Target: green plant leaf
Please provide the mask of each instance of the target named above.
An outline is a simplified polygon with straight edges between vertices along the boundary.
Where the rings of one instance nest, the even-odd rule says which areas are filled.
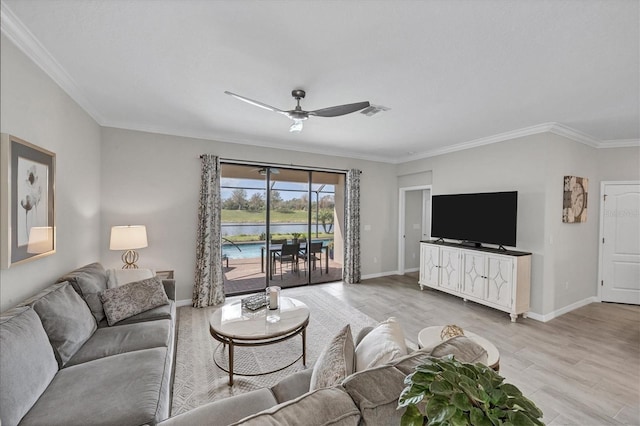
[[[470,426],[471,424],[467,415],[461,411],[457,411],[449,420],[450,426]]]
[[[522,412],[516,411],[511,417],[510,415],[510,420],[514,425],[515,426],[536,426],[536,423],[535,423],[526,415]]]
[[[412,374],[411,383],[424,385],[428,387],[434,380],[436,376],[436,373],[426,372],[420,371],[416,371],[416,372]]]
[[[472,425],[477,426],[493,426],[491,421],[485,416],[485,413],[481,409],[474,407],[470,412],[470,421]]]
[[[407,407],[405,412],[402,416],[400,426],[423,426],[424,420],[423,414],[419,411],[417,407],[413,405]]]
[[[451,399],[452,404],[460,410],[468,412],[469,411],[473,408],[473,406],[469,400],[469,399],[465,393],[459,392],[453,395]]]
[[[434,394],[439,395],[451,395],[454,389],[452,384],[446,381],[442,380],[436,380],[431,383],[429,387],[429,391]]]
[[[478,390],[475,386],[465,382],[460,382],[459,385],[465,392],[469,398],[476,401],[481,402],[482,400],[478,392]]]
[[[508,383],[505,383],[500,386],[501,390],[509,396],[514,397],[522,396],[521,392],[517,387],[513,385]]]
[[[398,407],[404,407],[408,405],[413,405],[417,404],[422,401],[425,396],[425,390],[417,389],[413,386],[404,388],[399,398]]]
[[[441,396],[436,395],[429,400],[426,405],[425,409],[425,413],[430,422],[434,421],[439,416],[441,411],[445,410],[448,405],[448,399]]]

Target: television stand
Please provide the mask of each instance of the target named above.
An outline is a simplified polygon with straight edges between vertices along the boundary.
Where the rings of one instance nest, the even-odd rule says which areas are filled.
[[[437,243],[429,241],[421,241],[420,258],[420,271],[419,284],[421,289],[428,287],[460,297],[465,301],[473,301],[508,313],[514,323],[519,315],[526,317],[530,302],[531,253],[485,247],[476,247],[473,242],[453,243]]]

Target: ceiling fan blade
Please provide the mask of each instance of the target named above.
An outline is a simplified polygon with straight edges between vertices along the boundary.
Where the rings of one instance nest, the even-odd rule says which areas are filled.
[[[288,116],[287,112],[266,104],[255,100],[250,99],[240,95],[227,91],[223,92],[237,99],[258,107],[271,111],[283,114]]]
[[[308,115],[323,117],[334,117],[344,115],[355,112],[370,106],[370,104],[367,100],[366,102],[361,102],[331,107],[326,108],[308,112]]]

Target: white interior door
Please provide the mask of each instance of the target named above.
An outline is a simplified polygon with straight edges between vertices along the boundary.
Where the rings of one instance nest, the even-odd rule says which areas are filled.
[[[601,211],[601,225],[602,240],[601,250],[602,264],[601,281],[601,301],[635,304],[640,304],[640,183],[622,183],[604,182],[602,186],[603,204]]]

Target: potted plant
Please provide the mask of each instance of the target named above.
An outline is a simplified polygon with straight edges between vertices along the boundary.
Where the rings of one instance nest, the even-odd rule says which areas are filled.
[[[296,232],[294,232],[290,235],[292,235],[292,243],[295,244],[299,242],[299,238],[301,234]]]
[[[443,358],[428,358],[425,363],[416,367],[416,371],[406,377],[405,382],[407,386],[401,393],[397,408],[407,408],[401,419],[401,426],[443,425],[505,426],[532,425],[545,425],[541,420],[542,412],[535,404],[524,396],[515,385],[504,383],[504,379],[489,367],[481,364],[471,364],[459,362],[450,355]]]

